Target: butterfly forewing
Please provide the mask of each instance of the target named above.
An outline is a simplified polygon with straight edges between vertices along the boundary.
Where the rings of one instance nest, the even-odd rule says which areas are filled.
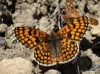
[[[88,24],[88,17],[84,16],[81,17],[75,18],[70,18],[70,21],[66,23],[66,25],[64,27],[57,31],[57,35],[62,38],[64,38],[64,37],[69,39],[79,41],[84,35],[87,30],[89,22]]]
[[[27,47],[29,48],[33,48],[34,47],[39,43],[43,41],[46,41],[47,40],[49,35],[45,32],[35,29],[27,27],[17,27],[14,29],[15,35],[19,41]]]

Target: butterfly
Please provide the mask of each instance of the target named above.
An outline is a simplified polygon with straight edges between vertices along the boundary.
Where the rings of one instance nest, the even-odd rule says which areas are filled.
[[[63,19],[64,20],[67,22],[71,20],[69,19],[74,20],[76,18],[82,17],[84,16],[80,16],[79,13],[75,7],[75,1],[71,0],[66,0],[66,4],[64,14],[61,15],[61,16]],[[88,18],[89,21],[87,22],[92,25],[98,25],[98,20],[94,18],[89,17],[85,16]]]
[[[35,61],[41,65],[46,66],[50,66],[62,63],[66,63],[71,61],[75,59],[79,52],[79,43],[80,41],[84,36],[88,28],[89,24],[89,20],[87,16],[82,16],[80,17],[74,18],[70,18],[70,19],[61,29],[54,31],[51,32],[51,34],[47,34],[46,32],[36,29],[27,27],[17,27],[14,29],[15,35],[20,42],[27,47],[31,49],[35,47],[34,52],[34,57]]]
[[[62,37],[58,36],[62,34],[59,34],[61,30],[62,33],[63,29],[63,28],[56,33],[52,31],[50,35],[43,31],[32,28],[26,27],[17,27],[14,29],[15,35],[20,42],[27,47],[31,49],[35,47],[34,51],[33,54],[34,52],[34,57],[35,61],[41,65],[46,66],[51,66],[62,63],[66,63],[71,61],[75,59],[75,58],[78,54],[79,53],[79,49],[78,42],[76,42],[65,37]]]

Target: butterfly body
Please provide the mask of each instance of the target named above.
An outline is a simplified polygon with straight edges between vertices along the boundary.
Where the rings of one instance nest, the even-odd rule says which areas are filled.
[[[55,56],[56,60],[59,56],[59,52],[60,54],[59,49],[60,49],[58,45],[59,45],[59,39],[54,32],[50,32],[52,33],[50,36],[48,41],[50,45],[48,46],[50,46],[52,55]]]

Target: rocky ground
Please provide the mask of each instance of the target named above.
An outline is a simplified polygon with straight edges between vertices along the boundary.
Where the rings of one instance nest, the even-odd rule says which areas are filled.
[[[23,26],[23,27],[27,26],[30,27],[34,27],[34,25],[36,29],[39,29],[48,33],[54,28],[54,26],[56,23],[54,19],[50,18],[50,16],[53,12],[57,5],[57,1],[59,0],[4,0],[0,1],[0,62],[0,74],[32,74],[36,73],[41,74],[41,72],[45,74],[80,74],[77,72],[79,67],[82,71],[81,73],[84,74],[100,74],[100,22],[97,26],[91,25],[90,25],[89,29],[86,34],[84,38],[82,40],[80,44],[80,50],[81,54],[79,59],[78,57],[78,61],[74,64],[68,64],[62,65],[55,67],[44,67],[38,66],[36,62],[32,59],[34,59],[33,54],[33,50],[28,49],[17,40],[14,33],[14,28],[19,26]],[[85,15],[86,15],[89,17],[91,17],[97,19],[99,23],[100,21],[100,1],[98,0],[75,0],[75,6],[78,11],[80,16]],[[62,9],[65,4],[65,0],[62,0],[60,4],[61,8],[62,6]],[[76,69],[77,67],[77,70],[74,69]]]

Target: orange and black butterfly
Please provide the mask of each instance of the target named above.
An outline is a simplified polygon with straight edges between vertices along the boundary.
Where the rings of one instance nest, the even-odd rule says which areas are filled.
[[[50,66],[54,65],[58,63],[66,63],[73,60],[78,54],[79,50],[79,46],[78,44],[81,39],[82,38],[83,38],[85,33],[87,30],[89,23],[88,17],[84,16],[76,18],[70,18],[70,22],[67,22],[66,25],[59,30],[55,32],[51,32],[51,34],[50,35],[45,32],[43,32],[43,31],[32,28],[26,27],[17,27],[14,29],[15,35],[20,42],[27,47],[31,49],[35,47],[34,52],[34,57],[37,62],[41,65],[46,66]]]
[[[17,27],[14,29],[15,35],[20,42],[27,47],[31,49],[34,47],[35,47],[34,52],[34,57],[37,62],[41,65],[46,66],[50,66],[54,65],[58,63],[66,63],[73,60],[77,55],[79,51],[78,42],[73,41],[62,34],[62,35],[63,37],[60,36],[61,34],[58,34],[62,32],[64,28],[63,28],[56,33],[54,32],[51,33],[51,35],[47,34],[47,33],[40,30],[35,29],[27,27]],[[66,32],[67,34],[67,31]]]

